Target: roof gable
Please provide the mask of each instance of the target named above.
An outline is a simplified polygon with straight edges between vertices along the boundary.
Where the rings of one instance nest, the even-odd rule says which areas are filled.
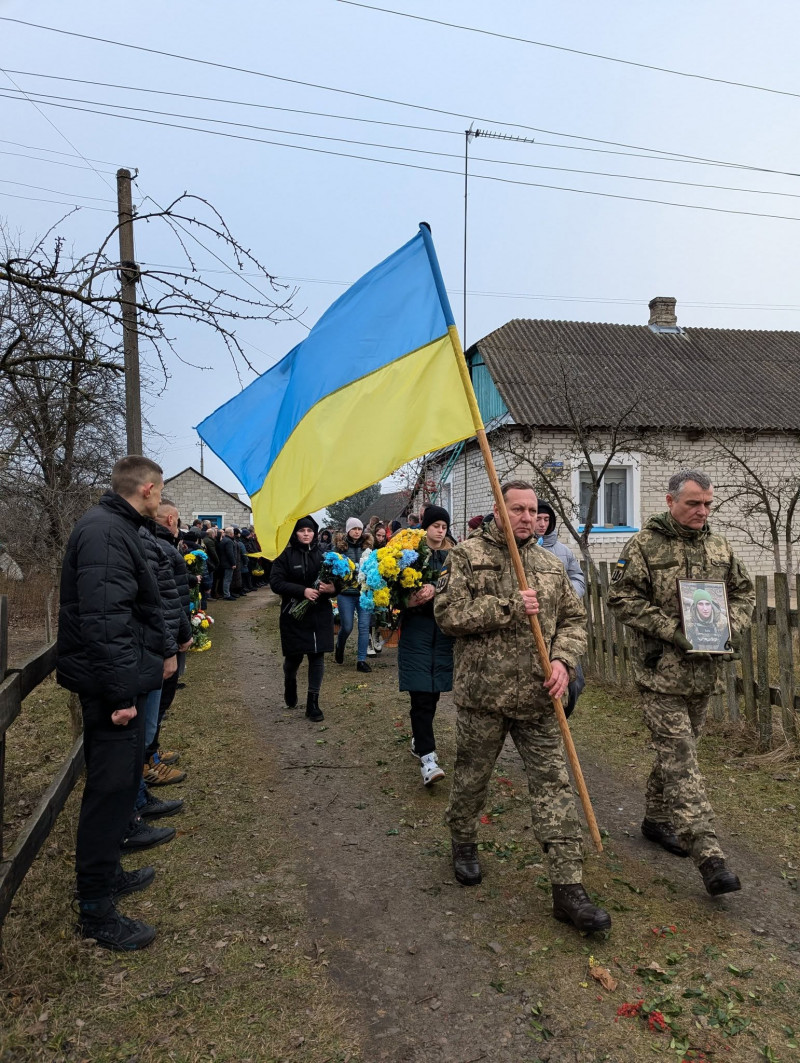
[[[514,319],[474,344],[487,366],[516,423],[561,428],[571,425],[570,404],[584,425],[606,427],[623,421],[631,427],[779,431],[800,431],[800,407],[788,398],[800,393],[800,332],[684,328],[678,333],[641,326],[542,320]]]
[[[222,488],[217,484],[191,466],[189,466],[179,473],[172,476],[164,481],[165,488],[171,483],[179,479],[187,473],[191,472],[223,494],[232,499],[238,504],[249,510],[251,507],[248,502],[244,500],[237,495]]]

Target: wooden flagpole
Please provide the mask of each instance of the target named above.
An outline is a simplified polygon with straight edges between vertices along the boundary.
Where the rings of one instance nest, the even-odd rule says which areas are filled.
[[[453,344],[462,381],[469,403],[477,438],[491,485],[496,506],[503,519],[503,528],[513,567],[521,590],[529,589],[517,543],[513,534],[509,534],[510,524],[505,502],[488,442],[457,329],[452,323],[448,329]],[[603,847],[598,827],[561,700],[551,696],[567,756],[580,799],[590,834],[597,852],[603,852]],[[536,614],[528,617],[546,680],[553,674],[548,651]]]

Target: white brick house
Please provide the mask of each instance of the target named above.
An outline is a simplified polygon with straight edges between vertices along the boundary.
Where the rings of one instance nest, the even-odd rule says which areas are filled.
[[[236,494],[226,491],[191,466],[165,481],[163,494],[177,505],[183,525],[189,525],[196,518],[209,519],[220,527],[252,525],[252,514],[249,504],[241,500]]]
[[[500,479],[510,474],[543,484],[521,457],[523,453],[548,467],[548,477],[559,496],[572,502],[575,526],[581,529],[589,474],[575,443],[578,434],[591,441],[591,459],[596,467],[607,453],[612,432],[623,430],[630,445],[613,459],[601,486],[590,548],[595,561],[616,560],[622,544],[654,514],[664,510],[668,478],[681,467],[705,470],[715,483],[717,500],[728,499],[711,517],[712,526],[726,535],[752,574],[772,574],[775,565],[765,516],[752,508],[752,497],[740,498],[742,470],[724,455],[724,446],[732,447],[760,475],[785,493],[785,504],[800,487],[800,411],[796,399],[800,385],[800,333],[679,328],[675,314],[675,300],[660,297],[651,301],[648,325],[630,326],[575,322],[514,320],[476,343],[466,353]],[[431,457],[442,479],[438,501],[450,509],[455,530],[462,535],[468,517],[491,510],[491,491],[475,439]],[[579,554],[575,541],[562,527],[560,537]]]

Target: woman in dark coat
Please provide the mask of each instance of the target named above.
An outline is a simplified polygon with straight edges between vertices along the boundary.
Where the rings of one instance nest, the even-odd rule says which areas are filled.
[[[410,715],[413,738],[410,750],[420,761],[423,784],[428,787],[445,776],[438,763],[433,728],[433,721],[440,693],[452,689],[453,659],[452,639],[441,631],[433,616],[434,583],[426,583],[410,596],[408,608],[403,611],[400,622],[400,636],[398,648],[399,689],[409,691],[411,702]],[[426,509],[422,524],[431,553],[430,565],[437,574],[446,561],[446,552],[442,547],[448,532],[450,517],[444,508],[431,505]]]
[[[297,521],[288,545],[273,563],[270,575],[270,586],[282,599],[279,625],[284,658],[285,696],[286,705],[291,708],[297,706],[297,673],[304,655],[308,657],[308,685],[306,717],[315,722],[323,721],[324,716],[319,706],[319,694],[324,673],[324,654],[333,651],[333,615],[330,598],[336,593],[333,584],[322,583],[317,590],[315,583],[320,571],[323,554],[317,543],[318,524],[309,516]],[[289,611],[304,599],[309,603],[303,616],[297,620]]]

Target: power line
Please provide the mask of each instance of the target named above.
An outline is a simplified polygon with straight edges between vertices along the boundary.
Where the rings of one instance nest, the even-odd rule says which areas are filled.
[[[1,196],[34,202],[47,203],[70,207],[80,210],[91,210],[115,214],[116,211],[106,208],[96,207],[86,204],[77,204],[60,200],[54,200],[28,196],[12,193],[0,191]]]
[[[364,9],[495,38],[581,56],[690,79],[700,80],[722,85],[795,98],[800,98],[800,93],[675,69],[591,52],[566,46],[526,38],[409,13],[370,5],[356,0],[337,0],[337,2]]]
[[[459,154],[394,144],[380,143],[271,127],[225,119],[163,111],[156,109],[60,95],[40,93],[30,93],[45,104],[53,100],[83,104],[92,107],[109,107],[120,110],[222,125],[343,144],[426,155],[449,159],[461,159]],[[739,192],[761,195],[772,195],[788,198],[800,198],[800,194],[699,182],[590,170],[584,168],[562,167],[539,163],[533,163],[473,156],[472,160],[490,165],[518,167],[562,173],[567,173],[706,189]],[[0,97],[12,99],[18,98],[6,95],[9,90],[0,90]]]
[[[77,193],[53,189],[14,180],[0,178],[0,183],[5,183],[40,191],[61,195],[70,195],[74,198],[88,199],[99,202],[113,203],[114,201],[107,198],[85,195]]]
[[[236,72],[271,80],[388,104],[395,106],[467,120],[559,136],[638,151],[652,151],[664,156],[704,162],[712,161],[702,157],[596,138],[544,129],[530,125],[482,116],[451,111],[426,105],[410,103],[376,95],[271,74],[261,71],[161,50],[35,23],[0,15],[0,21],[6,21],[45,31],[178,60],[204,66]],[[740,165],[726,163],[720,165]]]
[[[12,157],[22,158],[47,164],[54,165],[87,171],[91,171],[92,168],[88,166],[83,166],[76,163],[70,163],[60,160],[46,159],[20,152],[13,152],[0,149],[0,155],[4,155]],[[108,174],[113,174],[113,171],[102,171]]]
[[[6,144],[31,150],[66,156],[70,158],[75,158],[74,153],[68,153],[41,146],[36,146],[10,140],[0,139],[0,143]],[[104,160],[85,158],[87,164],[92,162],[119,168],[119,164],[108,160]],[[135,167],[127,167],[125,168],[135,169]]]
[[[43,105],[169,128],[175,128],[208,135],[305,151],[328,156],[343,158],[454,176],[461,176],[458,171],[396,160],[384,159],[304,145],[292,144],[218,130],[212,130],[133,115],[120,114],[52,101],[45,101]],[[764,218],[773,220],[800,221],[800,217],[664,200],[548,184],[541,182],[532,182],[494,175],[474,174],[473,179],[590,196],[723,214]],[[7,95],[7,99],[19,99]]]
[[[297,108],[293,108],[242,100],[185,93],[140,86],[134,86],[27,71],[11,70],[15,74],[43,79],[159,95],[208,102],[220,103],[231,106],[268,110],[287,113],[425,132],[429,132],[461,138],[464,131],[406,123]],[[651,148],[639,148],[632,152],[613,151],[579,145],[557,144],[537,140],[538,145],[559,149],[584,151],[692,165],[720,166],[795,177],[796,173],[747,164],[689,156],[682,156],[676,153],[661,154],[661,149]],[[555,136],[572,137],[576,135],[531,127],[523,127]],[[596,141],[600,143],[612,143],[604,141]],[[335,88],[327,91],[340,91]],[[439,112],[447,115],[452,112]]]

